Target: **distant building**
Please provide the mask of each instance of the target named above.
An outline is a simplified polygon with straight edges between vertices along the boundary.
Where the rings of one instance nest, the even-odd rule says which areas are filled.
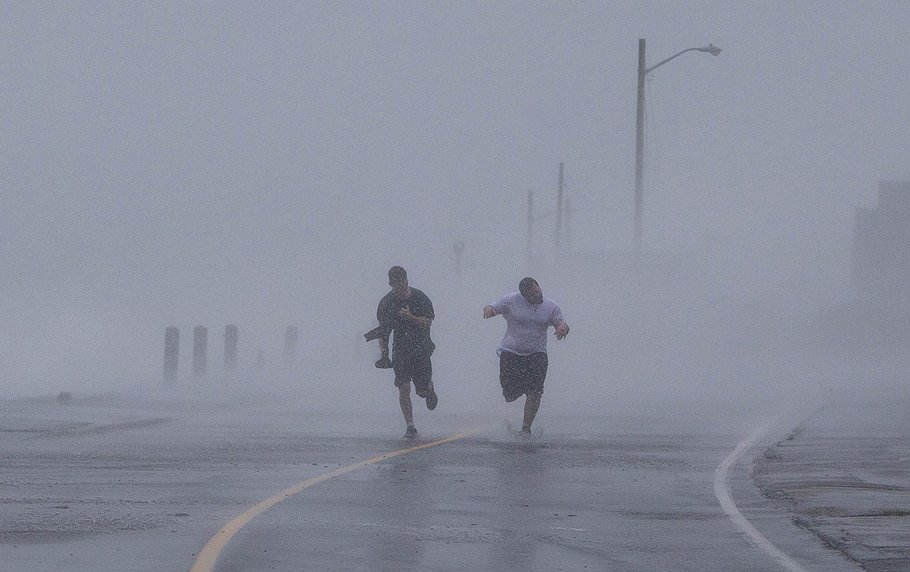
[[[872,299],[889,305],[893,304],[905,309],[910,308],[910,181],[883,181],[879,183],[877,209],[858,208],[855,215],[853,253],[853,282],[861,292]]]

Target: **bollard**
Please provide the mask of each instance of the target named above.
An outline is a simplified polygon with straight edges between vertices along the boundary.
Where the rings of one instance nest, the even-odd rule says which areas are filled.
[[[207,349],[207,328],[197,325],[194,329],[193,352],[193,375],[197,378],[204,378],[206,373]]]
[[[294,326],[288,326],[285,332],[284,355],[284,365],[287,370],[292,370],[296,365],[296,358],[298,338],[298,328]]]
[[[235,324],[230,324],[225,327],[224,342],[224,369],[226,377],[232,377],[236,371],[238,342],[238,328]]]
[[[179,346],[179,329],[176,327],[167,327],[165,334],[164,372],[164,381],[172,383],[176,381],[178,370]]]

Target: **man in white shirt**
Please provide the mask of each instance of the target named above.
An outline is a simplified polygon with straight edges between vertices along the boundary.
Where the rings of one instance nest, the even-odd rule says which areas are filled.
[[[522,395],[526,396],[521,434],[529,437],[531,427],[540,405],[548,364],[546,349],[546,333],[550,325],[554,327],[557,340],[562,340],[570,331],[558,304],[549,298],[545,298],[537,281],[529,276],[519,282],[519,291],[508,294],[483,308],[483,317],[487,319],[501,314],[507,322],[506,332],[497,351],[500,357],[500,380],[506,402],[512,402]]]

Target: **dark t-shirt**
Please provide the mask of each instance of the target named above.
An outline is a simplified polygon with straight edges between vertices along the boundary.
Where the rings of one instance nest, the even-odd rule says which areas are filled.
[[[386,336],[394,330],[393,359],[417,354],[430,355],[435,347],[430,337],[430,328],[420,326],[407,319],[399,318],[398,311],[407,306],[412,314],[419,317],[435,318],[432,302],[423,292],[411,286],[409,299],[399,299],[392,290],[380,300],[377,311],[377,319]]]

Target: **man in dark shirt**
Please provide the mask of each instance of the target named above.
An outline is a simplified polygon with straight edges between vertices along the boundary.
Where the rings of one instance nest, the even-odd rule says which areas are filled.
[[[377,313],[381,334],[379,341],[382,358],[377,364],[388,361],[388,336],[394,331],[394,341],[392,351],[392,362],[395,374],[395,385],[399,390],[399,402],[407,427],[404,437],[411,439],[418,435],[414,424],[410,392],[412,379],[418,396],[425,399],[428,410],[435,410],[438,400],[432,381],[431,355],[435,347],[430,337],[430,327],[435,316],[431,300],[421,290],[409,287],[405,269],[396,265],[387,272],[392,290],[380,300]]]

